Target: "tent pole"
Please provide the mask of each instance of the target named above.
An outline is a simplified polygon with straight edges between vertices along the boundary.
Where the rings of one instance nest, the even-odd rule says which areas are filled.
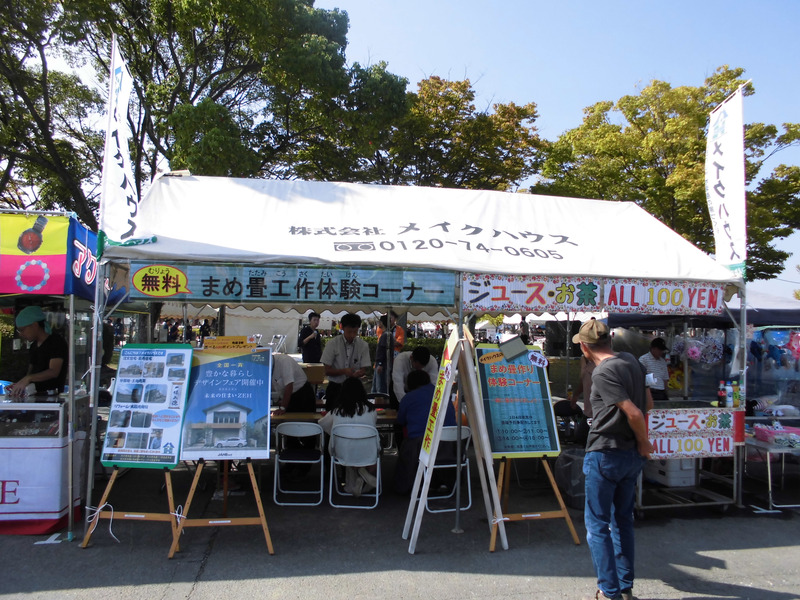
[[[453,529],[451,531],[454,533],[464,533],[460,524],[461,510],[462,451],[461,439],[462,433],[462,415],[461,404],[463,396],[461,393],[457,393],[456,428],[456,466],[455,497],[456,501],[455,508],[455,520]],[[459,300],[458,304],[459,334],[459,339],[461,339],[463,334],[462,321],[463,323],[463,305]],[[456,281],[463,281],[461,273]],[[452,400],[449,398],[445,398],[446,403]],[[423,511],[425,507],[421,507]]]
[[[687,352],[684,351],[682,360],[683,366],[683,397],[684,401],[687,401],[689,396],[689,361]],[[683,329],[684,345],[686,349],[688,340],[688,317],[684,317]]]
[[[747,389],[747,348],[746,344],[747,336],[747,312],[746,289],[746,282],[744,282],[740,290],[741,299],[740,304],[739,352],[740,360],[740,394],[738,410],[745,411],[746,407]],[[743,506],[742,501],[742,485],[744,473],[744,444],[735,447],[735,451],[738,454],[736,464],[735,480],[734,484],[737,503],[739,507]]]
[[[89,446],[89,452],[87,470],[86,506],[90,506],[93,487],[97,430],[97,421],[99,390],[100,366],[98,362],[98,354],[97,350],[102,329],[102,322],[105,304],[104,291],[107,269],[107,263],[103,263],[99,265],[95,285],[95,295],[92,332],[92,340],[90,390],[90,408],[92,413]],[[88,519],[84,517],[84,538],[88,530]]]
[[[75,317],[74,304],[74,294],[69,294],[69,345],[68,358],[70,366],[68,370],[68,383],[69,387],[67,400],[68,412],[68,418],[65,423],[68,431],[67,459],[68,495],[68,518],[67,541],[72,541],[74,526],[74,512],[73,508],[74,488],[73,476],[74,434],[75,417],[74,384],[75,355],[74,348],[75,337],[74,332]]]

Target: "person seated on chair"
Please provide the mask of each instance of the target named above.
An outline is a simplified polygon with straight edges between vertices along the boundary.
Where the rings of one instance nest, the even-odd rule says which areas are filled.
[[[422,370],[428,374],[430,384],[434,383],[438,377],[439,367],[436,359],[432,356],[427,348],[423,346],[419,346],[410,351],[402,352],[396,357],[392,366],[392,385],[390,393],[393,397],[392,408],[397,408],[395,403],[402,402],[407,392],[409,391],[407,381],[410,372]]]
[[[401,402],[397,417],[397,424],[404,427],[404,438],[400,446],[397,461],[394,480],[395,492],[405,495],[411,491],[416,475],[419,455],[421,448],[436,387],[431,383],[428,373],[424,370],[411,370],[406,381],[407,392]],[[452,426],[456,425],[455,412],[452,402],[444,401],[446,408],[444,426]]]
[[[374,406],[368,401],[365,389],[359,378],[353,377],[347,377],[342,384],[338,397],[338,406],[324,416],[319,422],[326,434],[330,435],[334,426],[341,424],[365,424],[375,427],[377,423],[377,413]],[[377,487],[377,480],[375,476],[376,468],[373,464],[369,467],[346,467],[345,491],[357,497],[361,495],[362,491],[368,491]]]

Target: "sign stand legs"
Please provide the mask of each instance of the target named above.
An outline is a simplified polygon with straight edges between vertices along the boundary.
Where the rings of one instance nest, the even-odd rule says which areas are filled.
[[[81,548],[86,548],[94,531],[100,519],[109,519],[147,521],[158,521],[169,522],[172,530],[173,543],[177,548],[178,540],[177,533],[179,528],[176,522],[174,497],[170,469],[164,469],[169,511],[168,513],[140,513],[130,512],[116,513],[107,502],[115,482],[120,473],[120,468],[115,465],[113,471],[99,503],[96,513],[90,520],[92,521],[81,544]]]
[[[509,521],[517,521],[541,519],[563,518],[566,522],[575,544],[580,546],[580,541],[572,521],[557,485],[548,462],[545,457],[540,459],[560,507],[559,510],[528,513],[509,514],[506,512],[508,501],[511,476],[511,471],[510,467],[512,459],[503,456],[498,475],[498,486],[503,499],[503,517]],[[496,522],[492,528],[492,535],[490,545],[490,551],[494,551],[498,526]]]
[[[260,525],[264,534],[269,555],[273,555],[274,551],[267,523],[260,492],[252,461],[249,457],[246,462],[258,510],[259,517],[219,518],[212,519],[200,518],[193,519],[182,517],[178,519],[179,523],[175,531],[168,557],[172,558],[178,549],[180,536],[185,527],[231,526],[242,525]],[[206,461],[200,459],[195,474],[185,505],[184,514],[188,513]]]

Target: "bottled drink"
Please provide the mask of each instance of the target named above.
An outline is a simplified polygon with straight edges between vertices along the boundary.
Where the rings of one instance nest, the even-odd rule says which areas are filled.
[[[725,385],[725,390],[726,394],[725,401],[725,406],[729,408],[733,408],[733,389],[731,381],[727,381]]]
[[[573,395],[572,386],[570,383],[567,387],[567,400],[571,402],[573,401]]]
[[[738,381],[733,381],[732,385],[733,393],[733,407],[738,408],[740,404],[740,389]]]
[[[716,406],[719,407],[725,407],[727,393],[725,387],[725,382],[720,380],[717,395],[718,396]]]

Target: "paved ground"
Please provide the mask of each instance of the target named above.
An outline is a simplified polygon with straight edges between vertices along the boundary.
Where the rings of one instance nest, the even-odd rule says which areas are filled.
[[[168,524],[115,521],[112,528],[120,543],[111,539],[106,522],[101,523],[88,549],[81,549],[82,523],[72,543],[59,536],[47,544],[48,536],[0,536],[0,598],[66,598],[127,600],[143,598],[200,600],[226,598],[355,600],[370,598],[445,600],[469,598],[509,599],[576,598],[594,591],[594,579],[580,510],[570,510],[582,544],[574,545],[564,520],[548,520],[507,524],[510,550],[489,553],[489,529],[480,495],[462,518],[463,533],[453,533],[453,514],[425,515],[415,555],[408,554],[408,542],[400,538],[409,500],[386,491],[377,510],[364,511],[318,507],[277,507],[271,500],[271,466],[263,469],[263,494],[275,555],[269,556],[259,527],[195,528],[183,535],[181,550],[172,561],[166,558],[171,539]],[[645,512],[645,518],[637,523],[637,597],[643,599],[730,599],[787,600],[800,598],[800,513],[788,510],[776,515],[756,515],[748,508],[682,508]],[[166,498],[162,490],[163,474],[154,470],[129,470],[119,481],[110,500],[116,509],[166,511]],[[544,474],[535,472],[530,462],[520,461],[520,478],[511,491],[511,511],[541,511],[554,505]],[[222,515],[223,501],[214,492],[216,476],[210,469],[190,513],[192,517]],[[228,515],[256,515],[252,492],[229,498]],[[186,498],[191,477],[180,469],[174,473],[176,499]],[[760,483],[748,482],[746,502],[764,504]],[[98,496],[106,484],[98,479]],[[387,475],[393,469],[388,458]]]

